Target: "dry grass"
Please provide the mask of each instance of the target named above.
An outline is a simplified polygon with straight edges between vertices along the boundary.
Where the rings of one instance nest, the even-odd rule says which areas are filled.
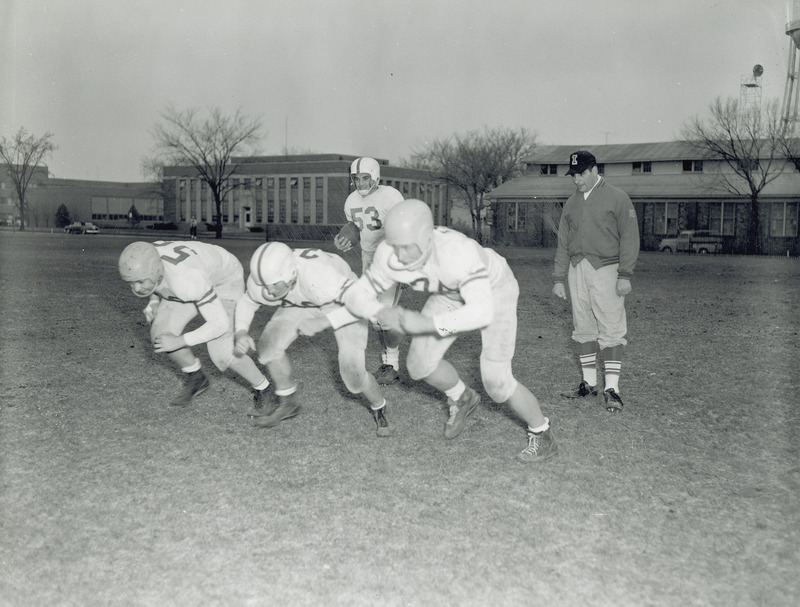
[[[800,595],[800,556],[798,394],[800,267],[797,260],[642,255],[629,302],[630,334],[622,385],[628,406],[620,416],[609,416],[598,403],[562,401],[557,392],[579,379],[571,348],[569,306],[549,295],[552,250],[504,249],[522,286],[516,375],[538,395],[560,441],[561,456],[544,466],[531,470],[512,461],[525,439],[520,422],[486,399],[463,435],[450,443],[441,437],[445,415],[440,398],[422,385],[406,383],[386,389],[396,436],[379,440],[363,402],[349,397],[336,376],[331,334],[296,343],[293,355],[305,405],[302,415],[271,430],[255,430],[245,421],[250,394],[240,381],[207,365],[214,385],[189,409],[176,411],[164,404],[178,385],[177,373],[149,348],[141,304],[116,276],[116,258],[129,237],[1,233],[0,244],[4,335],[0,349],[2,380],[0,418],[0,605],[515,605],[539,602],[555,606],[656,605],[789,605]],[[477,389],[479,340],[471,335],[458,341],[450,358]],[[222,240],[245,262],[258,242]],[[377,343],[372,343],[370,360],[377,365]]]

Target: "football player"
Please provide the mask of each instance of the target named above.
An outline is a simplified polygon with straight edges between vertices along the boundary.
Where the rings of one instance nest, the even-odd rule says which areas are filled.
[[[127,246],[120,255],[118,264],[121,278],[128,283],[136,297],[150,298],[144,310],[155,352],[164,353],[187,375],[184,387],[169,404],[176,406],[186,406],[198,395],[207,390],[210,384],[192,347],[206,342],[210,359],[221,372],[231,368],[248,382],[254,389],[254,406],[260,406],[263,391],[270,383],[249,356],[233,355],[233,316],[236,303],[244,292],[244,275],[242,266],[236,257],[222,247],[195,241],[182,241],[170,242],[159,241],[154,243],[135,242]],[[191,332],[183,333],[186,326],[199,313],[205,322]]]
[[[362,261],[362,272],[371,265],[377,247],[384,238],[384,220],[389,210],[404,199],[399,191],[389,185],[380,185],[380,165],[374,158],[362,157],[352,162],[350,170],[352,183],[355,189],[345,201],[344,212],[350,225],[346,225],[334,239],[335,246],[342,252],[350,250],[356,243],[346,235],[355,226],[358,230]],[[384,351],[382,355],[382,363],[375,375],[380,384],[390,384],[399,380],[399,345],[402,336],[384,329],[378,323],[372,323],[378,332]],[[388,305],[397,305],[399,298],[399,287],[395,287],[381,294],[381,300]]]
[[[246,291],[237,304],[235,314],[235,350],[242,355],[256,349],[259,362],[265,365],[275,385],[276,406],[255,417],[254,424],[260,427],[271,427],[299,413],[301,407],[295,396],[297,386],[292,377],[292,366],[286,351],[299,335],[310,336],[332,327],[337,342],[339,370],[346,387],[352,394],[363,394],[369,403],[379,436],[390,436],[391,430],[385,415],[386,402],[376,378],[365,369],[365,353],[368,335],[368,322],[350,314],[338,299],[345,285],[357,278],[346,261],[337,255],[310,248],[292,249],[280,242],[271,242],[260,246],[252,256]],[[257,344],[248,332],[256,311],[263,305],[277,307],[262,332]]]
[[[445,439],[455,439],[463,430],[468,419],[480,402],[479,394],[463,382],[455,368],[443,357],[458,335],[475,330],[481,331],[482,345],[480,364],[483,386],[490,397],[497,403],[507,402],[513,411],[527,423],[528,445],[516,456],[519,461],[532,464],[545,461],[556,454],[558,449],[548,419],[543,415],[537,398],[512,375],[512,361],[516,342],[518,284],[505,259],[491,249],[485,248],[461,233],[442,227],[434,227],[430,208],[422,200],[409,199],[395,206],[385,219],[386,239],[377,248],[373,262],[363,275],[344,292],[343,300],[347,308],[357,316],[378,320],[382,326],[412,335],[406,365],[411,379],[424,381],[447,396],[449,415],[444,428]],[[420,312],[384,305],[378,295],[399,283],[406,284],[416,291],[431,293]]]

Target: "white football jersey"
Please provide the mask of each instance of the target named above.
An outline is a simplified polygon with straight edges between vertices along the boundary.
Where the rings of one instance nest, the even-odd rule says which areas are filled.
[[[248,330],[255,312],[260,305],[289,307],[312,308],[326,308],[325,312],[334,328],[359,320],[347,312],[339,299],[345,286],[358,278],[346,261],[340,256],[317,249],[306,248],[292,250],[297,266],[297,277],[293,286],[283,298],[273,299],[265,288],[256,283],[252,275],[248,277],[245,295],[236,307],[235,330]]]
[[[387,214],[396,204],[404,200],[403,195],[396,189],[390,186],[378,185],[378,187],[366,197],[361,196],[357,191],[352,192],[345,201],[344,212],[347,220],[356,224],[360,231],[360,244],[363,251],[374,251],[385,238],[384,227],[384,221]]]
[[[442,295],[465,304],[447,318],[437,319],[437,330],[443,335],[466,331],[487,326],[493,318],[492,288],[516,280],[505,259],[494,251],[483,247],[476,241],[456,231],[443,227],[435,227],[433,234],[433,249],[429,258],[420,268],[412,270],[403,269],[391,246],[384,242],[377,249],[372,264],[358,281],[345,292],[344,299],[346,306],[356,315],[373,319],[382,307],[376,296],[398,283],[407,285],[416,291]]]
[[[243,282],[244,278],[241,264],[235,256],[222,247],[198,241],[158,241],[153,243],[159,253],[164,270],[164,278],[155,292],[164,299],[189,303],[194,303],[199,307],[217,297],[213,287],[231,280],[232,274],[239,273]]]

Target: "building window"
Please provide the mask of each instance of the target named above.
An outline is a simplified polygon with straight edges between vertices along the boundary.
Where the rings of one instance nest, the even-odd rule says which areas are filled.
[[[632,171],[634,174],[645,173],[651,173],[652,165],[651,161],[646,161],[642,162],[632,162]]]
[[[299,184],[297,178],[292,178],[290,182],[291,188],[291,223],[298,223],[298,205],[299,207],[298,194]]]
[[[798,207],[800,207],[800,203],[796,202],[786,202],[784,203],[772,203],[771,210],[770,236],[777,237],[796,237],[798,234]]]
[[[324,222],[324,177],[315,177],[315,192],[314,196],[315,200],[315,219],[316,223],[320,224]]]
[[[306,225],[311,223],[311,177],[303,177],[303,221]]]
[[[507,220],[506,227],[508,231],[524,231],[526,226],[526,207],[523,203],[511,202],[507,204]]]
[[[678,204],[675,202],[667,202],[663,203],[654,203],[654,234],[670,235],[678,234]]]
[[[544,164],[540,165],[540,175],[557,175],[557,171],[558,165],[556,164]]]
[[[683,172],[703,172],[703,160],[682,160]]]
[[[709,209],[709,229],[713,234],[717,234],[725,236],[733,236],[735,233],[735,204],[722,202],[720,203],[712,203]]]
[[[288,223],[287,204],[286,200],[287,178],[279,178],[279,190],[278,194],[279,200],[279,211],[276,218],[277,223]]]

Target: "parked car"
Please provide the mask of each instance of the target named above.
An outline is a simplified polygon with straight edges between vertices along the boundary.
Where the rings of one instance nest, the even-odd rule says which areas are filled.
[[[95,234],[99,233],[99,228],[94,224],[90,222],[74,222],[64,228],[64,232],[72,234]]]
[[[658,251],[671,253],[676,252],[693,252],[702,254],[722,252],[723,246],[723,239],[721,236],[713,235],[708,231],[700,230],[686,230],[680,232],[677,237],[662,239],[659,245]]]

